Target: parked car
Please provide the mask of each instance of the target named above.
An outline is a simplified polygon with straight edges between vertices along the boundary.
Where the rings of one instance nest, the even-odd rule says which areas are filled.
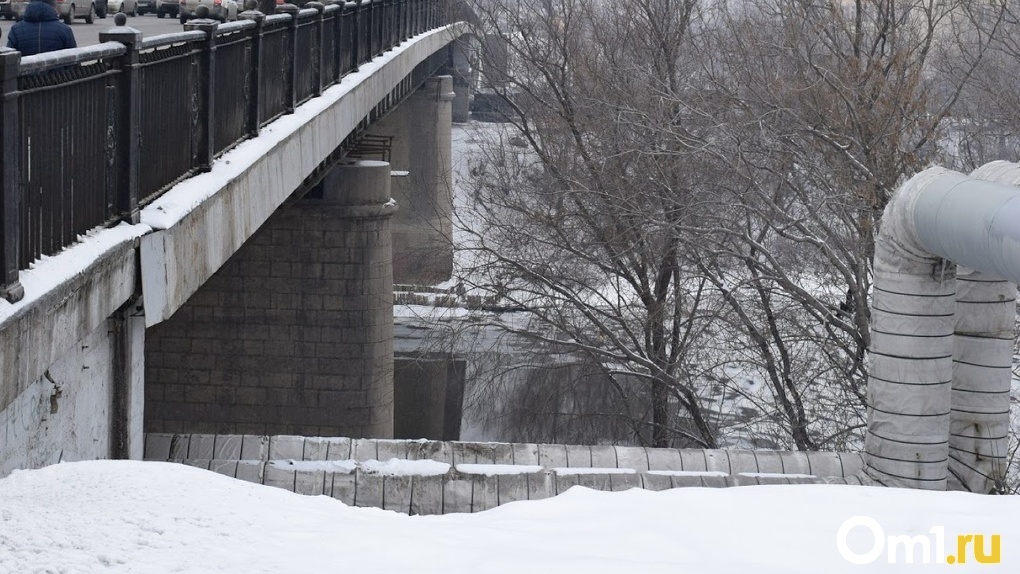
[[[5,19],[10,20],[15,17],[14,4],[14,0],[0,0],[0,16],[4,17]]]
[[[180,0],[180,11],[179,15],[180,21],[183,24],[189,19],[195,18],[195,11],[199,5],[204,5],[208,7],[209,11],[209,18],[216,19],[223,21],[232,21],[237,20],[237,16],[242,10],[241,5],[235,0]]]
[[[108,0],[56,0],[55,8],[58,15],[69,26],[75,18],[83,18],[89,24],[93,23],[95,17],[106,18],[108,10]],[[30,0],[11,0],[16,20],[21,20]]]
[[[167,15],[175,17],[179,14],[179,0],[156,0],[156,13],[158,18],[162,18]]]
[[[156,0],[137,0],[137,11],[138,15],[141,15],[149,13],[156,13]]]
[[[123,12],[127,15],[132,16],[138,15],[138,0],[108,0],[108,10],[116,13]]]

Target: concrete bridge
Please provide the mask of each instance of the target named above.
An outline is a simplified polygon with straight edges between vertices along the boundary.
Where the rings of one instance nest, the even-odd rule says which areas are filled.
[[[453,259],[449,239],[450,116],[467,112],[468,59],[462,43],[471,30],[448,3],[434,0],[364,0],[281,8],[273,17],[250,12],[237,24],[195,20],[183,33],[145,39],[129,28],[112,28],[96,47],[23,58],[9,51],[0,54],[5,96],[0,124],[3,141],[3,300],[0,304],[0,474],[66,460],[143,456],[143,433],[295,434],[389,438],[394,433],[392,282],[438,281],[449,275]],[[38,106],[71,96],[74,102],[91,99],[93,124],[75,123],[74,134],[63,134],[58,120],[40,127]],[[88,146],[47,157],[41,127],[96,145],[97,161],[80,161]],[[183,100],[182,114],[162,112]],[[178,173],[169,170],[176,158],[184,162]],[[100,206],[89,216],[88,200]],[[238,78],[227,86],[220,76]]]
[[[867,454],[719,452],[494,443],[386,442],[396,435],[458,439],[459,412],[435,401],[444,393],[395,393],[393,284],[435,284],[449,277],[451,270],[450,121],[466,112],[471,71],[463,40],[473,34],[467,19],[442,0],[365,0],[281,7],[275,15],[248,12],[240,23],[191,22],[182,33],[148,38],[118,25],[97,46],[24,58],[0,49],[0,297],[0,475],[64,460],[129,457],[184,461],[233,476],[362,503],[416,513],[479,510],[504,501],[551,495],[575,483],[605,488],[743,485],[804,480],[988,492],[1002,490],[1018,258],[1016,220],[1020,166],[989,165],[968,176],[930,170],[907,183],[880,237],[883,279],[892,283],[889,314],[919,317],[915,322],[889,318],[871,353],[889,359],[871,375]],[[370,465],[394,459],[429,459],[446,470],[389,475]],[[454,371],[464,366],[439,361],[403,372],[412,385],[431,370]],[[947,260],[987,274],[956,279]],[[901,232],[918,245],[884,239]],[[413,422],[395,433],[395,419]]]

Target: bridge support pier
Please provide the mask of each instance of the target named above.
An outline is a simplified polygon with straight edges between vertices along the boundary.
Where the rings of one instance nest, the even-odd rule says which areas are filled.
[[[452,228],[452,170],[451,143],[452,105],[454,98],[453,78],[449,76],[431,77],[404,102],[370,128],[369,134],[392,138],[389,161],[396,172],[406,171],[408,176],[394,178],[393,196],[400,208],[393,222],[394,283],[432,285],[451,278],[453,265]]]
[[[146,431],[151,432],[221,432],[390,438],[393,434],[393,370],[392,271],[390,217],[397,207],[390,200],[390,166],[385,162],[365,162],[341,165],[325,177],[321,199],[304,199],[280,208],[224,266],[171,318],[149,329],[146,347]]]
[[[470,119],[471,89],[467,81],[458,78],[454,83],[453,88],[455,96],[452,105],[452,121],[456,123],[467,123]]]
[[[470,108],[472,96],[471,89],[475,82],[476,69],[472,64],[470,50],[467,39],[461,39],[461,41],[453,44],[449,47],[451,51],[451,60],[452,88],[455,95],[452,104],[452,122],[457,123],[467,123],[470,119]]]

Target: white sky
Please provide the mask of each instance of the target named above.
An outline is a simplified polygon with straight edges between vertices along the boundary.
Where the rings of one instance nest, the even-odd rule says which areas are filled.
[[[128,461],[94,461],[61,464],[37,470],[19,471],[0,481],[0,572],[304,573],[309,572],[435,573],[533,573],[807,574],[945,571],[949,564],[905,565],[900,546],[897,564],[888,564],[886,552],[868,566],[851,564],[838,553],[836,541],[841,524],[852,516],[869,516],[887,535],[928,534],[932,527],[944,526],[946,555],[955,553],[956,534],[983,534],[988,551],[990,534],[1000,535],[1001,565],[977,565],[969,551],[967,564],[952,566],[951,572],[1020,572],[1020,498],[843,486],[774,486],[605,493],[576,487],[553,499],[513,503],[482,513],[414,518],[382,510],[349,507],[331,498],[298,495],[281,489],[238,481],[209,471],[172,463]],[[862,555],[874,545],[868,529],[858,526],[847,535],[848,550]]]

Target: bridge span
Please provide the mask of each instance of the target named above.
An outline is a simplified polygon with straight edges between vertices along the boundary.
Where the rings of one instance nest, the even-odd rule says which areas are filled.
[[[441,277],[452,261],[448,238],[451,115],[466,111],[469,69],[461,40],[472,32],[442,0],[366,0],[280,7],[274,16],[248,11],[238,23],[191,22],[182,33],[147,38],[127,27],[111,28],[96,46],[23,58],[16,52],[0,49],[2,162],[0,349],[0,475],[61,460],[142,457],[143,432],[280,433],[391,437],[393,432],[392,287],[395,255],[412,262],[396,269],[408,279]]]

